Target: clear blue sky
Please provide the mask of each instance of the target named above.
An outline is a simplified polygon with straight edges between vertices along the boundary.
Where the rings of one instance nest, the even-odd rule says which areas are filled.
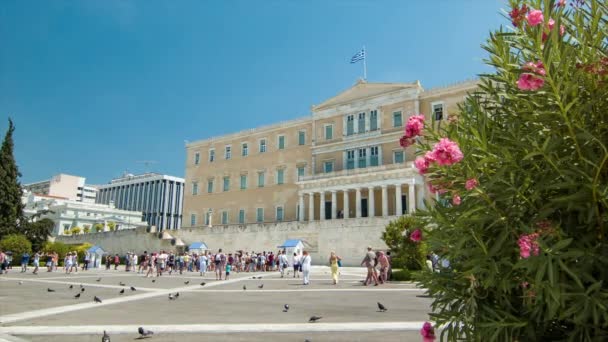
[[[362,64],[349,65],[349,58],[365,44],[368,55],[368,82],[409,82],[420,79],[426,89],[467,79],[489,70],[482,62],[486,54],[480,47],[490,31],[508,23],[499,14],[505,3],[499,0],[383,1],[337,0],[298,1],[294,0],[186,1],[53,0],[49,1],[3,0],[0,6],[0,134],[5,135],[9,115],[16,122],[16,157],[23,183],[46,179],[60,172],[84,176],[90,184],[106,183],[126,170],[133,173],[144,172],[144,166],[135,161],[156,160],[150,170],[184,176],[185,155],[184,140],[192,141],[309,115],[310,106],[326,99],[351,86],[362,73]]]

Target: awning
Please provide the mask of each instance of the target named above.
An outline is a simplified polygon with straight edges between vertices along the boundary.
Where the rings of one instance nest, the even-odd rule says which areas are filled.
[[[297,239],[288,239],[290,240],[286,240],[282,245],[276,247],[281,248],[290,248],[295,247],[299,244],[301,240]]]
[[[189,246],[189,250],[195,249],[199,249],[208,250],[208,249],[207,245],[203,242],[194,242]]]
[[[105,252],[102,248],[101,246],[96,245],[94,246],[89,248],[87,251],[89,253],[104,254]]]

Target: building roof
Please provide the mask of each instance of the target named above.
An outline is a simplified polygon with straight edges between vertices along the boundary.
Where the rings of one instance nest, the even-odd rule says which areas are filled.
[[[56,199],[69,200],[69,198],[60,196],[48,195],[36,193],[33,193],[34,196],[48,198]]]
[[[279,248],[286,248],[295,247],[302,242],[298,239],[288,239],[280,246],[276,246]]]
[[[208,250],[208,249],[207,245],[203,242],[195,242],[191,244],[190,244],[189,248],[190,250],[195,249],[201,249]]]
[[[104,254],[105,252],[100,245],[95,245],[87,250],[88,253]]]

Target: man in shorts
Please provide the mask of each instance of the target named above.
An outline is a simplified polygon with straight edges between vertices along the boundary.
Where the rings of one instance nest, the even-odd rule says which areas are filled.
[[[222,249],[219,249],[218,253],[215,256],[214,262],[215,266],[216,280],[222,280],[222,272],[224,271],[226,264],[226,256],[222,253]]]

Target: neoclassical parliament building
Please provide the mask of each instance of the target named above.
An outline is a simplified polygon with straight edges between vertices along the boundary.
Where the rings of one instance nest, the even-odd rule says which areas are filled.
[[[312,107],[310,115],[299,119],[189,143],[187,145],[183,217],[182,228],[218,225],[238,225],[287,221],[343,220],[371,217],[389,217],[411,212],[424,205],[424,200],[430,198],[424,180],[413,166],[415,147],[404,149],[398,144],[408,117],[420,113],[426,116],[427,122],[447,120],[449,114],[458,112],[457,104],[477,87],[477,81],[468,81],[441,88],[425,90],[418,81],[413,83],[370,83],[360,80],[353,86],[332,98]]]

